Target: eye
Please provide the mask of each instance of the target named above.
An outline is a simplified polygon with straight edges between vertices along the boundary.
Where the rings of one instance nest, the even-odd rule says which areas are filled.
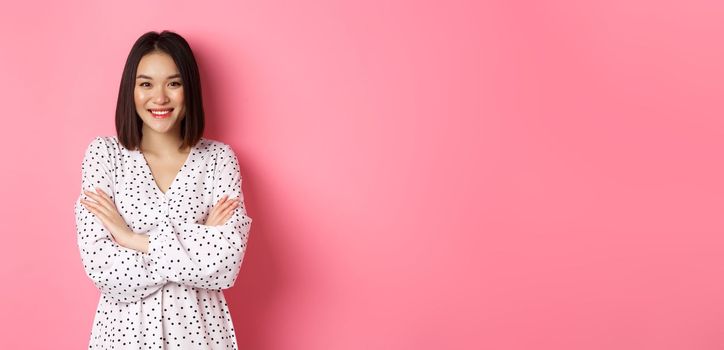
[[[144,86],[144,84],[150,84],[147,82],[141,82],[143,83],[139,84],[139,86]]]
[[[179,84],[176,86],[180,86],[183,85],[179,82],[173,82],[170,84]]]

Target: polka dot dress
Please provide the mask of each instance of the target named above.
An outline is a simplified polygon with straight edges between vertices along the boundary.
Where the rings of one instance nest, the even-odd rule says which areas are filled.
[[[165,193],[157,186],[147,162],[140,150],[128,150],[119,143],[116,136],[98,136],[87,147],[82,164],[82,189],[75,203],[77,242],[85,272],[101,292],[91,331],[89,349],[237,349],[234,327],[222,290],[234,286],[245,252],[252,219],[246,213],[241,190],[241,178],[238,160],[231,146],[219,141],[203,138],[192,148],[183,166]],[[148,254],[117,245],[99,219],[80,203],[80,199],[93,199],[83,194],[83,190],[95,191],[98,186],[110,196],[131,230],[149,237]],[[230,219],[222,226],[204,226],[211,209],[224,194],[242,199]]]

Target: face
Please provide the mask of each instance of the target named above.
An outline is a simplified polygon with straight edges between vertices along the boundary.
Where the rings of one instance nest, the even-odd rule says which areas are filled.
[[[135,107],[144,124],[143,129],[144,133],[149,132],[165,133],[176,132],[180,129],[180,122],[184,116],[184,91],[180,74],[172,58],[168,54],[155,52],[143,56],[139,63],[137,70],[134,92]],[[151,111],[160,111],[157,114]]]

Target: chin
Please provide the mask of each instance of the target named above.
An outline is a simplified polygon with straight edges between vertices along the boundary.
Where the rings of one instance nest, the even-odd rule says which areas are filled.
[[[174,128],[179,121],[179,120],[173,117],[170,117],[171,120],[157,120],[152,118],[148,118],[152,120],[149,120],[144,118],[143,121],[148,128],[160,133],[167,132]]]

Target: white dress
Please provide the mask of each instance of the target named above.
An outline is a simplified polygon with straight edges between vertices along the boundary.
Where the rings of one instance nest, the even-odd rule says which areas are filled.
[[[138,150],[128,150],[119,143],[116,136],[98,136],[88,145],[82,164],[82,189],[75,205],[77,243],[85,272],[101,292],[91,331],[89,349],[238,349],[234,327],[222,290],[234,286],[245,252],[252,219],[246,215],[241,188],[241,178],[238,160],[232,148],[223,142],[202,138],[191,150],[187,159],[165,194],[160,190],[142,153]],[[82,190],[95,191],[98,186],[110,196],[131,230],[138,234],[148,234],[150,243],[148,254],[119,246],[98,218],[80,203],[80,198],[91,199]],[[225,193],[231,199],[238,197],[241,201],[228,221],[221,226],[207,226],[203,224],[212,208]]]

